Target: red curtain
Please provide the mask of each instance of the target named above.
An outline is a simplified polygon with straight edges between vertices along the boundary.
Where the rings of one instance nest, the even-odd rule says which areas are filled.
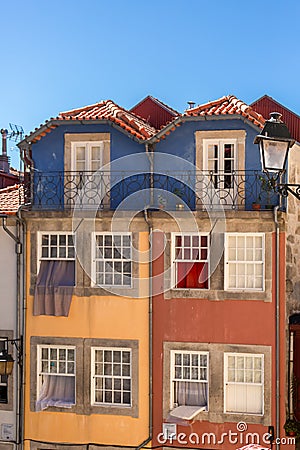
[[[187,288],[208,289],[208,267],[207,263],[203,262],[177,262],[177,281],[176,288]]]

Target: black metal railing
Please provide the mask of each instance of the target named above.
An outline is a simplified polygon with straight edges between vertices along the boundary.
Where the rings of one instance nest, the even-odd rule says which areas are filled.
[[[219,208],[250,210],[253,203],[259,204],[261,209],[269,209],[278,204],[278,195],[272,188],[264,174],[258,171],[213,172],[209,171],[164,171],[164,173],[148,173],[124,171],[100,171],[96,172],[35,172],[25,186],[25,201],[29,201],[34,209],[59,209],[86,208],[113,209],[120,208],[138,210],[144,207],[168,209],[190,209],[195,210]]]

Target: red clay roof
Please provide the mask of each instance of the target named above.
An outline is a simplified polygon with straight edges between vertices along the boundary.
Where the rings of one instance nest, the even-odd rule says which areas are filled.
[[[60,121],[105,120],[112,122],[124,129],[128,133],[142,141],[146,141],[157,136],[157,141],[164,138],[179,126],[188,117],[230,115],[240,115],[246,118],[256,126],[263,127],[265,120],[262,115],[258,113],[250,106],[246,104],[232,95],[228,95],[214,101],[209,102],[187,110],[182,115],[177,112],[153,97],[149,96],[145,99],[151,99],[152,104],[156,102],[160,103],[161,110],[164,107],[169,110],[171,121],[165,124],[160,130],[156,127],[150,125],[145,118],[141,117],[135,113],[125,110],[110,100],[106,100],[95,104],[60,113],[56,118],[52,118],[47,121],[28,136],[19,144],[38,141],[44,136],[58,126]],[[144,99],[139,104],[143,104]]]
[[[190,116],[202,116],[225,115],[241,115],[246,118],[252,122],[256,125],[261,127],[264,125],[265,121],[264,117],[260,114],[255,111],[248,105],[231,94],[210,102],[206,103],[185,111],[185,115]]]
[[[0,189],[0,212],[7,214],[12,214],[16,213],[20,205],[24,203],[24,190],[23,185],[17,184],[6,188]]]
[[[110,100],[106,100],[93,105],[87,106],[77,109],[60,113],[57,119],[60,120],[109,120],[117,124],[131,134],[140,139],[145,140],[153,136],[157,131],[154,127],[150,126],[147,122],[133,113],[122,108]]]
[[[281,113],[283,122],[286,124],[292,136],[296,141],[300,142],[300,117],[295,113],[269,96],[265,95],[251,104],[251,107],[256,111],[261,114],[267,119],[269,118],[271,112],[275,111]]]
[[[121,107],[110,100],[105,100],[98,103],[59,113],[57,117],[46,121],[45,124],[42,124],[38,127],[29,135],[25,136],[24,142],[32,141],[33,143],[39,141],[44,136],[49,133],[59,125],[56,121],[72,120],[76,121],[87,120],[107,120],[112,122],[119,126],[138,139],[142,140],[146,140],[152,137],[157,131],[157,130],[140,117],[133,113]]]

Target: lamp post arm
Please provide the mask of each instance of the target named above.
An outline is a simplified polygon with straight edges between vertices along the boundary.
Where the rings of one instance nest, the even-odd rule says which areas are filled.
[[[279,183],[276,187],[278,192],[281,196],[286,198],[290,194],[291,194],[299,200],[300,200],[300,185],[298,184],[283,184]]]

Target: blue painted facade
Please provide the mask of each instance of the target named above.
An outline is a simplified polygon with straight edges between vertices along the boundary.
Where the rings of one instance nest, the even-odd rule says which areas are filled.
[[[195,144],[195,131],[228,130],[246,130],[245,153],[245,171],[252,171],[244,186],[246,190],[244,202],[246,209],[250,209],[259,189],[257,178],[261,171],[261,164],[258,146],[253,143],[255,137],[258,133],[258,129],[241,119],[222,119],[196,120],[184,122],[161,141],[155,144],[154,157],[154,175],[152,179],[150,172],[150,161],[146,153],[145,144],[134,141],[128,134],[113,126],[102,124],[60,125],[32,146],[32,157],[35,169],[34,180],[34,207],[50,209],[62,209],[66,207],[65,193],[66,185],[74,185],[73,181],[69,183],[64,172],[64,133],[110,133],[110,153],[111,169],[109,202],[110,209],[114,209],[123,201],[135,192],[140,193],[132,196],[130,201],[124,202],[124,209],[141,209],[145,206],[153,205],[149,191],[150,185],[159,190],[153,193],[154,206],[159,206],[161,192],[166,208],[175,209],[177,203],[181,200],[192,209],[197,207],[195,200],[196,181],[195,174],[196,153]],[[260,196],[261,200],[274,204],[277,200],[272,193],[267,194],[263,192]],[[98,176],[98,185],[93,179],[90,185],[96,189],[104,183]]]

